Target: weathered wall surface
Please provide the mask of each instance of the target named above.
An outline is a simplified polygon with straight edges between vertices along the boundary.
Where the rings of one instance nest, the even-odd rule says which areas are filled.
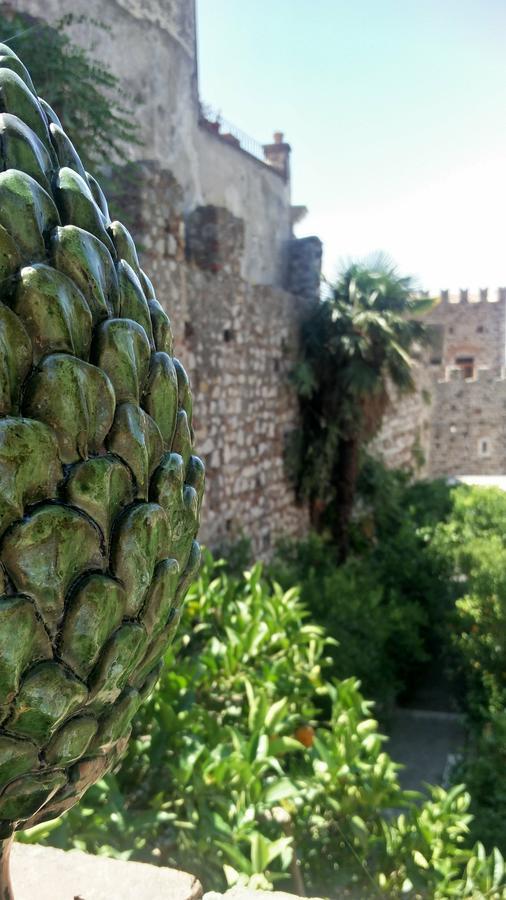
[[[220,138],[204,128],[198,128],[196,132],[196,145],[199,161],[200,195],[204,203],[224,207],[245,223],[245,247],[241,265],[241,272],[244,279],[253,283],[285,285],[287,276],[287,248],[292,236],[290,208],[290,184],[283,177],[252,157],[247,157],[241,150],[227,144]]]
[[[443,292],[439,302],[424,320],[431,325],[439,326],[443,331],[443,351],[440,370],[443,375],[446,368],[455,365],[456,358],[463,356],[473,357],[476,367],[488,366],[498,368],[504,365],[506,344],[506,295],[503,289],[474,295],[462,290],[457,296]]]
[[[506,382],[498,370],[488,369],[478,369],[476,380],[463,380],[459,370],[448,371],[446,380],[435,383],[434,407],[431,425],[431,461],[430,470],[432,476],[504,474],[506,470]]]
[[[392,386],[389,390],[391,403],[384,418],[381,430],[370,445],[369,450],[373,455],[381,458],[387,467],[410,469],[420,478],[428,474],[430,462],[431,420],[433,413],[433,398],[432,394],[433,378],[425,360],[417,362],[414,376],[417,388],[414,392],[406,395],[400,395]]]
[[[284,285],[286,278],[286,259],[288,243],[292,236],[290,212],[290,184],[277,171],[237,148],[230,145],[200,126],[195,28],[195,3],[190,0],[46,0],[12,0],[10,7],[55,22],[65,13],[84,14],[90,21],[72,26],[72,38],[84,47],[94,45],[94,55],[105,60],[113,73],[119,80],[138,123],[143,146],[130,148],[131,158],[159,163],[173,175],[181,186],[184,211],[189,212],[198,205],[209,204],[225,207],[245,221],[245,244],[242,264],[242,276],[251,283]],[[93,19],[106,25],[107,32],[93,24]]]
[[[132,109],[132,115],[139,124],[139,135],[145,145],[130,148],[132,158],[143,158],[161,162],[174,174],[192,206],[198,192],[198,159],[193,134],[197,117],[198,97],[195,36],[194,3],[177,0],[86,0],[13,0],[10,7],[55,23],[66,13],[86,16],[85,21],[72,27],[71,34],[76,43],[93,48],[96,57],[104,60],[118,79]],[[95,26],[93,20],[103,23],[107,30]]]
[[[474,296],[463,290],[454,296],[442,291],[439,303],[425,316],[426,323],[438,329],[437,339],[432,350],[416,369],[417,393],[395,402],[385,418],[382,430],[372,445],[373,452],[380,454],[388,465],[413,468],[419,447],[427,461],[418,474],[434,476],[500,474],[506,471],[505,435],[506,425],[506,406],[505,383],[502,379],[506,358],[506,291],[501,288],[496,291],[482,291]],[[463,357],[473,360],[474,375],[467,379],[455,363]]]
[[[288,377],[298,353],[298,324],[305,300],[275,287],[251,285],[242,278],[241,271],[245,224],[226,210],[210,207],[199,208],[184,222],[181,187],[163,170],[145,166],[139,195],[135,198],[135,232],[143,245],[142,261],[156,286],[158,298],[171,316],[177,348],[192,379],[195,401],[194,421],[198,448],[207,465],[208,485],[204,509],[202,538],[214,546],[237,541],[243,534],[251,538],[255,555],[267,557],[278,535],[302,536],[308,525],[307,510],[296,505],[293,491],[285,476],[283,462],[285,439],[298,423],[298,402]],[[167,205],[156,204],[161,193],[170,199]]]

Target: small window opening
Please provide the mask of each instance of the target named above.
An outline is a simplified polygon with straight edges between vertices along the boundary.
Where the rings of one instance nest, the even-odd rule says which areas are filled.
[[[490,457],[491,453],[491,443],[490,439],[486,437],[487,438],[481,438],[478,443],[478,453],[480,457]]]
[[[233,331],[231,329],[227,328],[223,330],[223,339],[225,343],[229,343],[229,342],[233,341],[234,337]]]
[[[461,370],[462,378],[467,379],[474,377],[474,357],[461,356],[455,358],[455,365]]]

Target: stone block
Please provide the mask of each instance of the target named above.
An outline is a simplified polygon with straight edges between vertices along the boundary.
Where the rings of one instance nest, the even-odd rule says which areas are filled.
[[[271,892],[253,890],[242,887],[235,887],[230,889],[224,894],[220,894],[216,892],[208,892],[204,895],[203,900],[301,900],[295,894],[277,891]],[[311,900],[320,900],[320,898],[311,898]]]
[[[67,852],[55,848],[15,843],[11,855],[11,873],[15,900],[201,900],[203,888],[195,877],[182,871],[159,867],[148,864],[122,861],[88,854],[75,850]]]

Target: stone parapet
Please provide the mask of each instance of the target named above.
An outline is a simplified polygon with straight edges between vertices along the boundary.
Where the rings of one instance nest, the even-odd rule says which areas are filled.
[[[15,900],[200,900],[202,896],[202,886],[194,876],[178,870],[159,867],[147,864],[110,859],[102,856],[95,856],[75,850],[67,852],[55,848],[15,843],[11,855],[11,875]]]

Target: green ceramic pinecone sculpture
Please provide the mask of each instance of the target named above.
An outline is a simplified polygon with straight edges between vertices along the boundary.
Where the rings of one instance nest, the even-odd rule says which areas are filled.
[[[199,565],[199,547],[195,541],[204,479],[202,462],[192,454],[191,397],[186,371],[172,355],[171,325],[139,263],[133,240],[122,223],[110,221],[106,201],[98,184],[86,171],[54,112],[36,96],[28,71],[8,47],[0,45],[0,533],[0,838],[60,814],[77,802],[87,788],[116,765],[126,747],[134,714],[156,683],[163,655],[177,625],[181,601]]]

